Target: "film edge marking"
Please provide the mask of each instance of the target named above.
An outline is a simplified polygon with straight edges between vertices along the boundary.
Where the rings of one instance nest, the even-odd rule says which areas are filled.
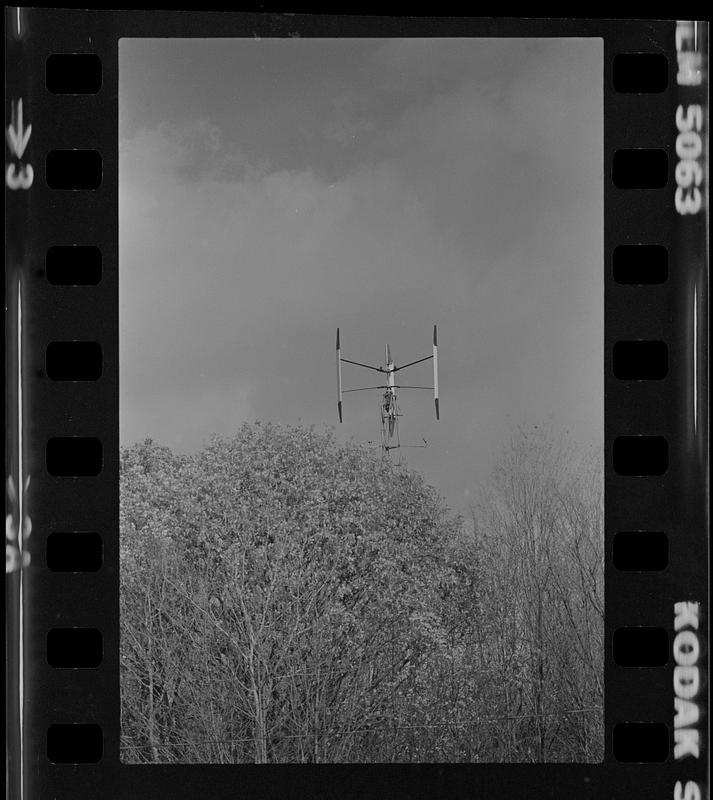
[[[674,761],[677,762],[690,757],[700,761],[701,739],[699,725],[701,715],[699,705],[695,700],[700,688],[700,669],[698,663],[701,650],[698,635],[700,602],[682,601],[674,604],[674,629],[677,633],[673,641],[672,649],[675,666],[673,673],[674,705]],[[693,779],[680,779],[674,784],[673,800],[701,800],[703,792],[699,782]]]

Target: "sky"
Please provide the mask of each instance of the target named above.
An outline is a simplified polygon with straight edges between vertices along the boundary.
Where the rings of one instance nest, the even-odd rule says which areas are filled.
[[[343,357],[380,365],[387,341],[397,365],[431,354],[432,325],[438,323],[441,420],[435,421],[431,393],[417,390],[400,393],[402,443],[428,441],[429,447],[401,451],[408,465],[422,472],[456,510],[465,510],[518,426],[546,425],[584,447],[603,445],[603,152],[602,40],[593,39],[121,39],[120,44],[119,217],[120,235],[120,439],[124,446],[148,436],[182,453],[196,450],[214,433],[231,435],[247,420],[335,427],[339,440],[379,441],[379,392],[345,394],[344,424],[339,425],[336,404],[335,333],[340,326]],[[373,373],[344,364],[344,388],[371,385]],[[401,373],[413,384],[430,384],[430,361]]]

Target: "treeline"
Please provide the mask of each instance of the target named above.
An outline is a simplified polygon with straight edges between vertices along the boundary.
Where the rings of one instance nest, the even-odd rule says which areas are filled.
[[[258,424],[246,425],[232,438],[216,438],[198,454],[179,456],[149,440],[121,451],[121,745],[123,762],[192,762],[213,763],[461,761],[600,761],[603,749],[603,544],[601,470],[581,462],[546,436],[522,433],[512,443],[468,521],[453,514],[421,477],[358,445],[338,445],[329,432]]]

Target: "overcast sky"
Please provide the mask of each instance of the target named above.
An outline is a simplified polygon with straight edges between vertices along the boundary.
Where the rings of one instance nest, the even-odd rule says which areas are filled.
[[[341,327],[344,357],[377,364],[388,341],[397,364],[430,354],[432,324],[439,325],[441,421],[436,423],[429,391],[402,392],[401,442],[429,440],[429,448],[402,452],[460,511],[487,475],[515,425],[544,424],[565,431],[584,446],[603,442],[603,279],[602,44],[600,39],[303,40],[295,39],[120,40],[120,320],[121,440],[124,445],[148,436],[181,452],[196,449],[214,432],[231,435],[246,419],[336,426],[340,439],[379,440],[379,392],[345,395],[345,424],[337,425],[334,347],[336,327]],[[373,373],[344,365],[344,387],[370,385]],[[402,372],[414,383],[430,382],[430,363]]]

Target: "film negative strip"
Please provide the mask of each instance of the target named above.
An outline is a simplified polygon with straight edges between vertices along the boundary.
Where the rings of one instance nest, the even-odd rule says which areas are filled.
[[[708,24],[691,21],[430,19],[6,8],[6,519],[8,797],[488,796],[700,799],[708,796]],[[578,683],[582,655],[574,655],[587,615],[572,627],[572,643],[544,657],[544,644],[521,643],[509,650],[495,608],[514,603],[520,611],[507,619],[522,629],[543,587],[555,585],[552,559],[547,577],[528,578],[542,561],[542,529],[533,539],[532,572],[512,570],[490,607],[481,601],[504,655],[458,712],[441,695],[420,713],[402,711],[384,727],[382,706],[372,717],[359,717],[331,750],[325,734],[358,714],[315,703],[331,727],[319,728],[317,711],[303,729],[295,721],[298,713],[276,712],[308,691],[295,678],[314,642],[291,664],[291,695],[265,659],[235,645],[244,664],[261,664],[269,678],[252,693],[270,692],[272,700],[245,702],[220,737],[194,715],[198,700],[184,695],[193,729],[163,718],[162,740],[153,703],[168,707],[186,690],[181,671],[189,665],[177,659],[173,688],[158,687],[149,654],[135,684],[120,683],[134,664],[120,630],[120,387],[132,387],[122,403],[148,403],[135,384],[167,370],[162,357],[190,345],[171,299],[185,284],[209,337],[197,347],[209,362],[215,343],[238,347],[238,336],[216,324],[225,277],[210,260],[228,257],[217,246],[234,227],[241,266],[233,269],[254,292],[255,317],[241,311],[262,342],[234,368],[266,371],[272,376],[262,402],[269,418],[275,394],[296,396],[294,418],[320,407],[322,388],[302,391],[287,365],[293,351],[287,334],[270,350],[261,317],[310,319],[329,343],[313,360],[333,365],[333,329],[341,324],[343,348],[355,341],[350,328],[375,326],[375,316],[361,316],[342,296],[351,293],[389,318],[397,331],[412,308],[415,316],[424,302],[401,275],[424,281],[445,317],[470,285],[456,268],[441,280],[408,271],[440,239],[462,244],[469,258],[517,259],[520,249],[534,262],[543,240],[565,240],[578,220],[578,197],[603,218],[572,238],[572,259],[540,284],[540,273],[505,284],[500,306],[489,323],[470,328],[455,312],[440,321],[440,431],[472,404],[476,439],[456,431],[450,454],[459,440],[490,447],[485,429],[499,424],[514,384],[492,384],[486,361],[478,361],[483,390],[468,396],[463,375],[456,375],[456,329],[465,343],[464,354],[492,335],[492,358],[503,365],[510,356],[496,318],[514,307],[530,338],[545,337],[554,361],[568,358],[569,371],[582,362],[599,377],[604,415],[592,427],[601,432],[604,504],[600,564],[582,576],[582,585],[602,575],[601,671]],[[577,317],[586,283],[575,262],[593,257],[604,332],[589,350],[562,351],[560,328],[548,340],[543,318]],[[352,266],[380,257],[393,259],[379,268],[399,277],[362,296],[351,277],[330,289],[329,260],[339,256]],[[206,121],[206,95],[240,104],[245,152],[238,148],[221,161],[221,130]],[[328,258],[303,284],[260,277],[283,246],[296,266],[315,254],[309,242],[319,229]],[[377,42],[421,42],[414,51],[381,49],[361,78],[346,73],[353,55],[339,49]],[[341,116],[309,134],[320,98],[305,93],[329,72]],[[151,413],[183,429],[212,402],[206,393]],[[384,187],[395,173],[383,153],[413,150],[403,173],[423,180],[408,196]],[[539,93],[540,85],[581,97],[579,76],[594,75],[591,115]],[[161,117],[143,94],[145,84],[201,121],[181,129],[181,115]],[[382,699],[391,708],[421,684],[407,676],[411,649]],[[382,424],[397,423],[393,356],[387,346]],[[174,500],[151,500],[149,483],[136,488],[137,512],[156,520]],[[147,251],[140,290],[126,283],[148,227],[156,250]],[[230,693],[204,700],[212,715],[235,696],[235,706],[251,671],[234,673]],[[271,138],[274,162],[247,163],[251,136]],[[209,597],[198,590],[186,600],[205,620],[225,598]],[[283,58],[277,44],[312,42],[333,48],[305,51],[295,62]],[[369,138],[406,97],[400,127],[380,140]],[[447,635],[430,617],[416,626],[433,650]],[[600,680],[601,708],[566,705]],[[272,446],[251,429],[249,458],[263,465]],[[452,74],[462,71],[485,87],[471,96],[472,87],[448,94]],[[572,185],[557,170],[592,156],[601,169],[572,174]],[[131,326],[153,318],[156,341],[129,341]],[[159,174],[154,160],[174,158],[176,181],[148,185]],[[262,62],[231,55],[250,42],[272,46]],[[530,670],[518,706],[496,704]],[[438,471],[437,441],[423,449],[426,478]],[[368,139],[372,175],[355,159],[354,142]],[[570,137],[590,132],[601,147],[586,154]],[[468,163],[484,158],[483,184],[469,185]],[[133,150],[120,150],[120,124],[131,117]],[[441,660],[471,676],[455,644]],[[131,371],[132,349],[155,354],[142,371]],[[224,424],[262,416],[246,401]],[[269,90],[281,81],[288,97],[279,116]],[[145,730],[132,738],[136,711],[128,708],[132,685]],[[313,169],[298,168],[285,156],[303,148]],[[370,107],[370,81],[384,77],[384,95]],[[519,387],[526,406],[538,403],[539,386]],[[562,407],[586,406],[591,400],[573,389]],[[546,670],[561,668],[555,690],[543,691]],[[201,740],[226,740],[224,751],[195,749]],[[566,724],[567,715],[595,713],[595,723]],[[196,655],[209,676],[219,652]],[[183,250],[192,257],[199,280],[180,267]],[[181,391],[181,385],[156,376],[155,389]],[[434,607],[419,607],[415,594],[408,625]],[[402,197],[410,198],[409,214],[389,215]],[[348,194],[338,164],[357,175]],[[487,414],[487,386],[503,392]],[[188,191],[189,207],[172,203],[172,193]],[[430,217],[422,217],[432,192],[440,200]],[[343,220],[373,207],[355,228]],[[273,353],[290,378],[285,383],[273,368]],[[252,130],[245,119],[265,117],[265,128]],[[547,61],[552,43],[572,46]],[[192,43],[191,51],[165,49],[166,43]],[[214,198],[194,173],[209,174]],[[490,320],[485,306],[464,316]],[[479,230],[483,250],[476,251],[470,228]],[[492,143],[507,139],[508,161]],[[554,210],[550,218],[529,211],[541,205]],[[540,317],[530,317],[527,303],[540,303]],[[439,222],[423,239],[423,219]],[[310,64],[301,84],[295,64]],[[459,599],[481,596],[478,583]],[[533,127],[519,134],[520,113]],[[322,372],[305,372],[321,388]],[[603,713],[601,735],[596,733],[596,713]],[[226,86],[253,86],[232,95]]]

